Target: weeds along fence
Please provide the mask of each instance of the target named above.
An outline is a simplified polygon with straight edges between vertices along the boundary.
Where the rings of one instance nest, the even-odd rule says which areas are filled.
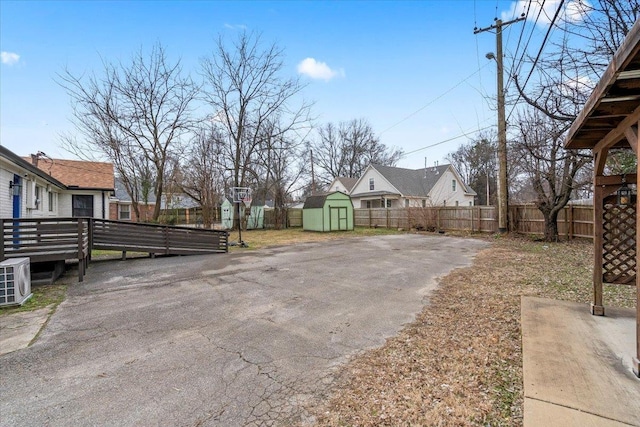
[[[387,209],[383,208],[365,209],[354,209],[355,226],[366,227],[372,227],[414,229],[433,231],[459,231],[493,233],[498,231],[497,209],[493,207],[476,206],[472,207],[436,207]],[[592,238],[593,234],[593,206],[569,205],[560,212],[558,218],[558,230],[560,235],[570,239],[575,237]],[[531,235],[544,235],[544,218],[541,212],[533,205],[511,205],[509,211],[509,217],[510,231]]]

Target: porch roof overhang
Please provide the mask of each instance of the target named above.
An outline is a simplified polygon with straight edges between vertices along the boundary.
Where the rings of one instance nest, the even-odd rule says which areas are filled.
[[[632,146],[637,138],[627,134],[632,125],[636,125],[640,119],[640,20],[637,20],[620,47],[582,110],[569,130],[565,143],[565,149],[591,149],[597,152],[603,149],[618,148],[638,149]]]
[[[391,198],[399,198],[403,196],[399,193],[395,193],[387,191],[370,191],[372,192],[367,192],[355,194],[350,195],[353,198],[357,198],[366,200],[369,199],[378,199],[382,197]]]

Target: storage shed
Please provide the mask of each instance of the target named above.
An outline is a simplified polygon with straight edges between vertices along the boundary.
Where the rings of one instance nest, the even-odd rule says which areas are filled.
[[[264,229],[264,210],[265,208],[264,203],[257,205],[251,205],[245,228],[250,230],[253,229]],[[234,228],[235,208],[235,204],[227,199],[225,199],[221,205],[221,220],[223,229],[229,230]],[[241,208],[241,220],[244,220],[246,211],[244,207]]]
[[[345,231],[354,229],[354,217],[353,204],[349,195],[338,191],[319,195],[309,196],[306,200],[303,207],[303,230],[324,232],[333,231]]]

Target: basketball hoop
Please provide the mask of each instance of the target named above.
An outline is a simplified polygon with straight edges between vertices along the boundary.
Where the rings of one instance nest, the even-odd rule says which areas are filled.
[[[250,193],[248,195],[241,199],[241,201],[245,206],[247,209],[250,208],[252,201],[252,197]]]
[[[248,207],[250,206],[252,199],[252,193],[251,188],[247,187],[232,187],[233,195],[233,203],[244,203]]]

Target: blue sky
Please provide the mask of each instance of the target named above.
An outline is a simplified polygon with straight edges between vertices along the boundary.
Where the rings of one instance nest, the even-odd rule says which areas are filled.
[[[473,28],[490,26],[496,16],[508,19],[522,12],[524,2],[502,1],[410,1],[404,2],[358,1],[302,2],[145,1],[137,2],[114,1],[0,1],[0,143],[21,156],[41,151],[54,158],[74,158],[60,147],[60,133],[71,131],[69,97],[53,79],[66,67],[76,74],[102,70],[101,61],[127,61],[134,52],[162,42],[171,58],[181,58],[184,69],[197,77],[200,59],[212,52],[216,38],[221,34],[231,39],[241,30],[261,32],[263,41],[277,43],[285,52],[285,78],[298,75],[308,84],[304,91],[305,99],[315,101],[314,113],[320,123],[366,118],[386,146],[402,148],[407,154],[399,163],[400,167],[417,168],[439,161],[468,139],[464,137],[442,142],[462,134],[495,125],[496,65],[485,58],[486,52],[495,51],[495,35],[489,32],[473,35]],[[504,30],[505,52],[514,50],[523,22]],[[533,34],[530,50],[537,52],[544,25],[527,22],[526,35]]]

